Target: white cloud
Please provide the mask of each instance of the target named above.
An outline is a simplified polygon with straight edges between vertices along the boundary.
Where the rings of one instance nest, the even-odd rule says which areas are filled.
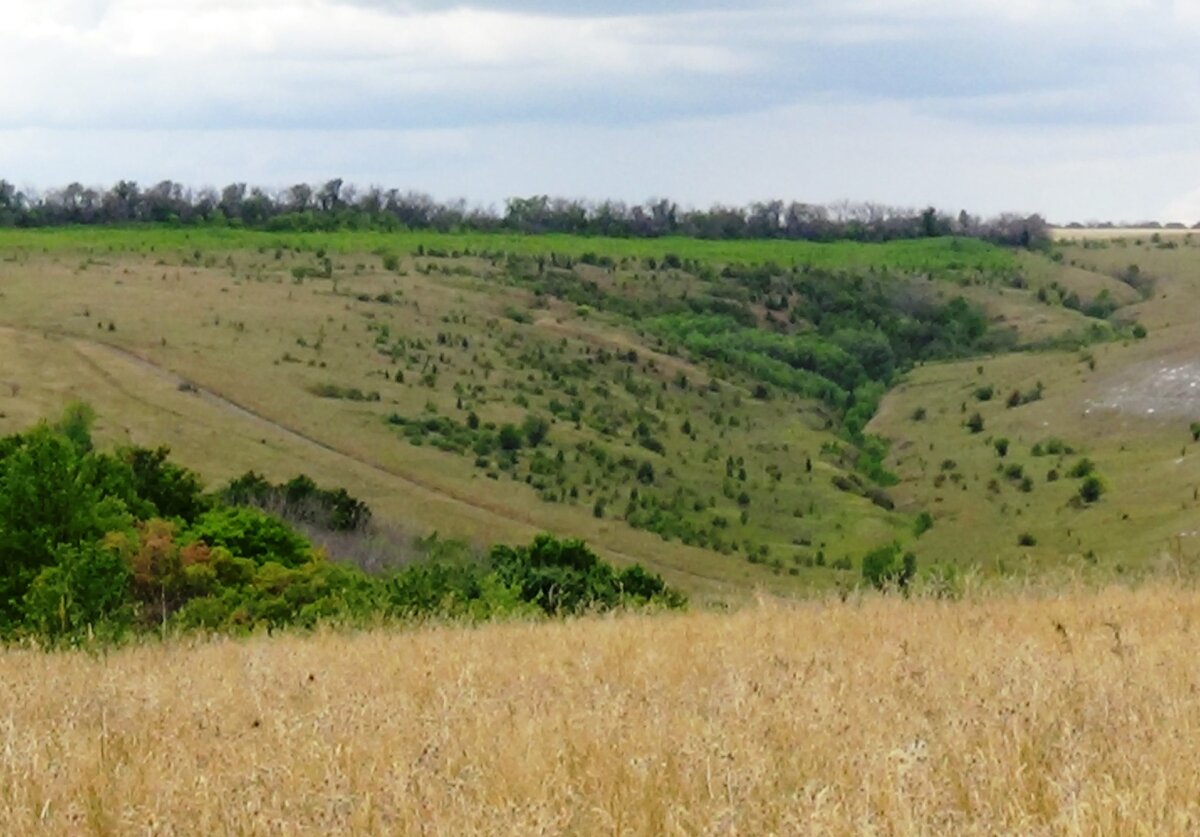
[[[750,0],[742,4],[579,0],[565,12],[549,0],[473,0],[469,5],[425,0],[7,0],[0,77],[20,80],[0,87],[0,175],[50,186],[77,179],[103,183],[127,175],[146,182],[170,177],[200,184],[244,180],[276,184],[333,176],[490,200],[537,191],[637,199],[664,194],[699,203],[776,196],[823,200],[843,197],[990,210],[1039,209],[1062,219],[1190,212],[1195,199],[1178,185],[1181,172],[1198,169],[1194,138],[1200,128],[1200,87],[1191,47],[1200,30],[1200,2],[1153,0]]]

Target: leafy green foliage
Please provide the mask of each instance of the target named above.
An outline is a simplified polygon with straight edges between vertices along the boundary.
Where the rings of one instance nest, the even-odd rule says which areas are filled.
[[[203,488],[198,477],[193,473],[168,461],[170,449],[162,446],[152,450],[138,447],[131,447],[118,450],[118,458],[128,466],[132,475],[132,487],[134,494],[152,505],[155,513],[161,517],[177,518],[189,522],[194,521],[210,504],[203,494]]]
[[[638,565],[618,572],[578,540],[559,540],[544,534],[536,537],[529,547],[495,546],[489,555],[499,580],[506,585],[515,585],[523,600],[535,604],[548,614],[578,613],[590,610],[602,610],[620,606],[641,606],[653,604],[678,607],[684,603],[682,596],[666,586],[660,577],[648,573]]]
[[[862,561],[862,578],[869,584],[877,589],[884,589],[890,585],[904,590],[915,576],[917,563],[915,555],[911,552],[902,552],[899,543],[891,543],[875,549],[865,555]]]
[[[1094,475],[1090,475],[1085,478],[1081,484],[1079,489],[1078,496],[1083,503],[1088,504],[1097,502],[1106,490],[1104,484],[1098,476]]]
[[[224,547],[239,556],[262,564],[269,561],[293,568],[312,560],[312,549],[306,539],[280,520],[258,509],[247,507],[219,507],[206,512],[187,530],[185,538],[188,542],[203,542],[208,545]]]
[[[300,522],[331,531],[353,531],[365,528],[371,520],[372,512],[367,504],[353,497],[343,488],[331,490],[321,488],[308,476],[300,475],[282,484],[272,484],[261,475],[249,471],[228,484],[218,495],[225,503],[238,506],[252,506],[274,513],[288,521]]]
[[[319,508],[326,526],[357,532],[367,526],[370,510],[343,490],[325,491],[303,476],[278,486],[251,472],[230,484],[219,497],[204,496],[194,475],[168,461],[166,450],[126,449],[115,457],[94,451],[83,435],[42,425],[0,444],[0,637],[35,636],[57,644],[119,638],[130,631],[204,630],[229,632],[311,626],[327,621],[363,623],[385,618],[490,618],[503,615],[563,614],[620,607],[681,607],[685,599],[639,566],[618,570],[600,559],[581,542],[540,535],[530,547],[497,547],[483,560],[472,559],[459,544],[431,537],[422,543],[433,559],[380,578],[332,561],[287,523],[255,506],[226,504],[276,500],[300,509]],[[549,429],[528,423],[526,434],[535,437]]]

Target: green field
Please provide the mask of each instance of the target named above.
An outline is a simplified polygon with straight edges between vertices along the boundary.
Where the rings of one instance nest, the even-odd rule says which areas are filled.
[[[758,587],[786,593],[857,584],[864,552],[894,540],[917,554],[921,568],[950,565],[985,573],[1012,573],[1065,564],[1086,570],[1132,571],[1149,565],[1188,511],[1188,461],[1165,477],[1144,466],[1191,444],[1187,421],[1082,414],[1101,377],[1189,346],[1191,326],[1175,313],[1197,295],[1187,276],[1198,255],[1194,246],[1060,244],[1048,253],[1017,252],[966,239],[934,239],[877,244],[364,232],[281,234],[220,228],[0,230],[0,430],[12,432],[80,397],[95,406],[103,441],[165,444],[214,485],[252,468],[280,480],[302,471],[365,498],[388,524],[415,534],[465,538],[480,545],[546,531],[583,537],[609,558],[641,561],[704,599],[736,598]],[[1092,459],[1108,490],[1097,503],[1073,507],[1078,478],[1045,483],[1045,471],[1070,469],[1082,455]],[[1033,458],[1033,444],[1061,437],[1078,455]],[[1154,528],[1144,550],[1134,546],[1132,519]],[[1041,380],[1039,399],[1006,408],[1009,392],[1030,393]],[[1154,288],[1149,292],[1127,275],[1134,262]],[[976,435],[962,425],[976,411],[986,426]],[[1003,463],[993,443],[1002,433],[1010,443]],[[917,535],[920,513],[931,514],[934,527]],[[1147,339],[1132,338],[1135,320],[1149,329]],[[977,400],[975,390],[991,386],[992,400]]]

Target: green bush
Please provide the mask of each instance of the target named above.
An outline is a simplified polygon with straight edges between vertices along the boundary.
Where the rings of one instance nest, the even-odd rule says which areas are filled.
[[[934,523],[933,517],[929,511],[922,511],[915,519],[913,527],[914,536],[918,538],[933,527]]]
[[[89,634],[114,639],[124,634],[132,625],[133,610],[128,597],[131,580],[130,568],[117,553],[94,543],[75,546],[61,546],[56,553],[56,564],[43,569],[34,579],[23,599],[24,629],[50,640],[81,639]]]
[[[1106,490],[1102,481],[1096,475],[1091,475],[1084,479],[1079,489],[1078,496],[1083,503],[1088,504],[1097,502]]]
[[[275,562],[286,567],[296,567],[312,560],[312,549],[307,540],[280,520],[260,510],[249,507],[218,507],[205,513],[185,532],[184,543],[201,541],[209,546],[222,546],[238,557],[252,559],[257,563]]]
[[[874,549],[863,557],[861,568],[863,580],[877,589],[883,589],[892,586],[905,590],[916,574],[917,558],[912,552],[902,553],[899,543],[893,543]]]
[[[275,487],[252,473],[236,480],[218,498],[201,495],[194,475],[168,462],[166,450],[129,449],[116,458],[93,451],[81,433],[70,436],[43,423],[24,435],[0,439],[0,634],[0,638],[35,637],[54,643],[117,638],[130,631],[197,630],[231,632],[314,626],[320,623],[369,624],[382,619],[444,618],[483,619],[505,615],[566,614],[622,607],[682,607],[686,599],[657,576],[637,566],[619,570],[603,561],[581,542],[540,535],[529,547],[496,547],[484,558],[472,557],[463,544],[430,537],[417,542],[429,559],[382,578],[330,560],[287,523],[256,507],[226,505],[267,495],[288,503],[324,502],[349,525],[369,512],[343,491],[325,492],[304,476]],[[658,515],[657,500],[646,492],[638,508]]]
[[[616,607],[656,605],[674,608],[681,607],[687,602],[681,594],[667,587],[661,578],[636,565],[619,572],[596,556],[582,541],[571,539],[561,540],[545,534],[536,537],[529,547],[495,546],[488,557],[499,581],[505,585],[515,585],[523,601],[536,605],[548,614],[580,613],[591,610],[604,610]]]

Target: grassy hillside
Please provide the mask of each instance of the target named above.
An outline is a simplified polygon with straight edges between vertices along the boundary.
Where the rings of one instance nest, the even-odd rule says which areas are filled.
[[[1115,307],[1112,320],[1142,323],[1146,337],[1101,343],[1071,351],[1010,355],[931,365],[914,371],[887,399],[871,428],[894,441],[889,464],[902,479],[893,492],[902,509],[930,509],[935,524],[921,542],[923,556],[977,564],[997,573],[1035,575],[1051,567],[1072,566],[1115,575],[1138,574],[1182,555],[1194,555],[1200,458],[1191,424],[1200,420],[1200,333],[1190,313],[1200,301],[1195,267],[1200,263],[1200,237],[1164,237],[1155,241],[1149,236],[1108,241],[1091,238],[1057,247],[1061,278],[1089,277],[1074,286],[1085,309],[1104,294]],[[1085,459],[1106,490],[1098,503],[1079,503],[1082,478],[1070,476]],[[1008,406],[1011,395],[1035,393],[1040,383],[1042,397]],[[977,412],[983,420],[983,431],[973,434],[963,424]],[[1000,456],[997,440],[1006,440],[1007,455]],[[990,400],[980,401],[979,391],[994,391]],[[920,410],[927,418],[912,420]]]
[[[81,397],[95,406],[102,440],[172,446],[179,460],[216,482],[253,468],[279,481],[304,470],[325,485],[347,485],[394,525],[486,542],[527,540],[538,529],[583,537],[612,559],[641,561],[705,599],[737,597],[758,586],[784,592],[857,584],[862,554],[894,539],[912,547],[918,513],[932,510],[937,524],[918,544],[923,564],[954,561],[941,507],[914,488],[925,465],[910,467],[908,426],[888,419],[905,413],[907,393],[941,369],[959,389],[978,373],[943,359],[997,352],[1005,363],[1070,371],[1078,353],[1047,350],[1104,341],[1130,330],[1121,305],[1141,298],[1106,265],[1004,250],[972,240],[936,239],[879,245],[370,233],[281,235],[221,229],[88,229],[0,231],[0,431],[15,431]],[[925,428],[952,444],[951,395],[940,391]],[[884,392],[905,380],[872,427],[901,442],[884,464],[887,443],[862,432]]]
[[[6,732],[0,759],[0,830],[11,834],[36,832],[104,834],[183,830],[207,833],[926,833],[1194,833],[1198,826],[1200,711],[1191,627],[1200,616],[1200,598],[1193,590],[1151,589],[944,601],[867,598],[784,607],[764,604],[728,616],[712,613],[425,630],[152,644],[94,656],[7,650],[0,654],[0,696]]]

